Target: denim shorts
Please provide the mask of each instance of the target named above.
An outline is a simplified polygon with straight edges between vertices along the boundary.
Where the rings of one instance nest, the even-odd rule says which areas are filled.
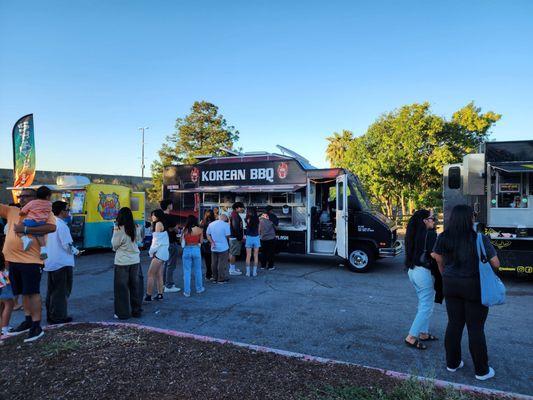
[[[10,300],[14,298],[10,283],[8,285],[1,288],[0,289],[0,300]]]
[[[246,236],[246,240],[245,245],[246,248],[260,248],[260,237],[258,236]]]
[[[47,223],[44,221],[37,221],[29,219],[25,219],[23,222],[24,226],[29,227],[37,227],[45,225]]]

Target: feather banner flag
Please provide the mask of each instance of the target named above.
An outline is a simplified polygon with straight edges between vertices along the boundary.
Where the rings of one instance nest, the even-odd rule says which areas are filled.
[[[33,114],[28,114],[17,121],[14,126],[12,131],[14,170],[14,187],[19,188],[30,186],[33,182],[35,176],[36,160],[34,132]]]

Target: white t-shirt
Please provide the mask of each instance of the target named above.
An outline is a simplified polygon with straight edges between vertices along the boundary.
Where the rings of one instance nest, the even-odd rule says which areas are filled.
[[[58,270],[64,267],[69,266],[74,267],[74,257],[69,245],[73,243],[70,231],[67,224],[61,219],[56,217],[56,231],[47,235],[46,245],[48,257],[45,261],[45,265],[44,270],[49,272]]]
[[[210,235],[215,245],[211,248],[212,252],[218,253],[227,251],[229,248],[227,237],[231,235],[230,227],[229,223],[225,222],[221,220],[217,220],[210,223],[207,229],[207,234]]]

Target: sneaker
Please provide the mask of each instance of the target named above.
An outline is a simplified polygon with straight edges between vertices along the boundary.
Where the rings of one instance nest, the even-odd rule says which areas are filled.
[[[146,302],[151,302],[152,300],[152,296],[147,294],[146,293],[144,300]]]
[[[154,299],[158,301],[161,300],[163,300],[163,295],[164,294],[160,293],[156,295]]]
[[[24,320],[21,324],[12,330],[13,333],[23,333],[29,331],[32,325],[32,323],[33,322]]]
[[[495,370],[491,367],[489,367],[489,372],[486,374],[481,376],[475,375],[475,378],[479,380],[484,381],[493,378],[495,375]]]
[[[27,343],[35,341],[39,339],[44,336],[44,332],[40,326],[35,327],[37,328],[30,329],[28,336],[24,341],[24,343]]]
[[[27,251],[31,245],[33,241],[34,240],[27,236],[22,236],[21,238],[23,246],[23,251]]]
[[[460,369],[464,367],[464,363],[461,359],[461,361],[458,367],[454,368],[447,367],[447,370],[450,372],[455,372],[459,369]]]
[[[219,281],[216,283],[221,284],[226,284],[230,281],[228,280],[222,280],[224,281]]]
[[[276,269],[275,267],[271,267],[267,268],[268,271],[272,271]]]
[[[172,287],[165,287],[164,289],[164,293],[176,293],[181,291],[182,290],[174,285],[170,286]]]
[[[236,269],[231,271],[230,270],[229,274],[234,276],[238,276],[242,275],[242,272],[239,270]]]
[[[13,328],[9,327],[5,327],[1,329],[1,335],[4,336],[10,336],[14,334],[13,332]]]
[[[253,267],[252,274],[253,277],[257,277],[257,267]]]
[[[250,267],[246,267],[246,271],[245,275],[246,277],[250,277]]]
[[[190,293],[184,292],[183,293],[184,297],[190,297]]]
[[[197,294],[201,294],[201,293],[205,292],[205,288],[203,288],[201,289],[196,292]]]

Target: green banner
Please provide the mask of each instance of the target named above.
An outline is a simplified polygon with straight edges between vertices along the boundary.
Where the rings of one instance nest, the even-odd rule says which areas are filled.
[[[12,134],[14,167],[14,187],[23,187],[30,186],[33,182],[35,175],[36,160],[35,149],[34,131],[33,114],[29,114],[19,119],[14,125]]]

